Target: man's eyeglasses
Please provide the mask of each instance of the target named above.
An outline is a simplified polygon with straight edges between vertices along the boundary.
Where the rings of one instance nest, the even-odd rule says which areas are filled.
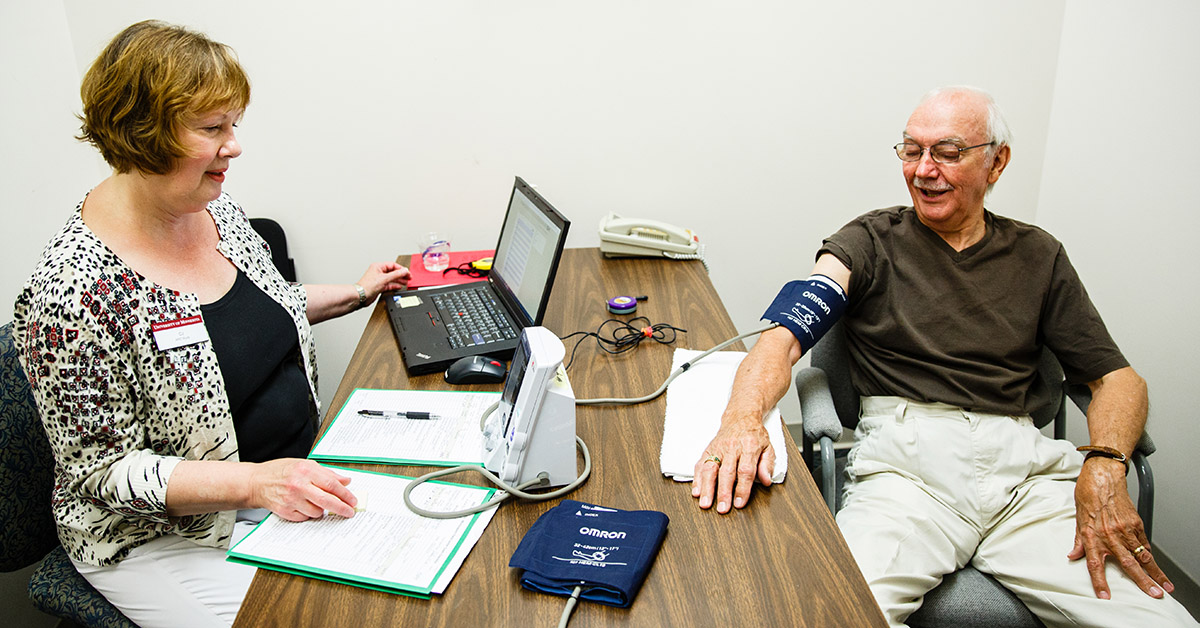
[[[994,145],[995,141],[967,147],[961,147],[951,142],[940,142],[935,144],[927,149],[915,143],[903,142],[895,145],[894,149],[901,160],[907,162],[915,162],[920,160],[924,151],[928,150],[933,161],[944,164],[955,163],[961,159],[963,152],[982,147]]]

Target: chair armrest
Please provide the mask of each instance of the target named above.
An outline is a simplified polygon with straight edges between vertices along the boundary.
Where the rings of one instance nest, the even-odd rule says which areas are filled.
[[[1153,474],[1146,454],[1139,448],[1132,455],[1132,462],[1137,474],[1138,493],[1137,508],[1139,515],[1142,520],[1145,533],[1147,538],[1152,540],[1153,515],[1154,507],[1154,485]]]
[[[832,439],[827,436],[821,436],[820,441],[822,481],[820,488],[831,514],[836,516],[838,495],[837,486],[837,476],[836,457]]]
[[[832,462],[832,441],[841,437],[842,426],[836,411],[826,374],[821,368],[807,367],[800,370],[795,379],[797,392],[801,406],[801,425],[803,436],[802,452],[805,464],[811,469],[815,467],[815,444],[820,440],[824,459],[827,448]],[[832,478],[832,470],[825,475]]]
[[[843,429],[835,408],[827,377],[822,369],[814,367],[807,367],[800,370],[796,377],[796,387],[801,406],[803,432],[807,440],[818,441],[822,435],[835,440],[840,438]]]
[[[1086,385],[1080,384],[1069,384],[1063,382],[1064,393],[1070,398],[1086,417],[1091,399],[1091,391]]]
[[[1140,453],[1147,457],[1156,451],[1156,447],[1148,432],[1144,430],[1138,442],[1135,447],[1135,453]]]
[[[1138,494],[1137,509],[1142,520],[1145,533],[1149,540],[1152,536],[1155,490],[1153,474],[1148,457],[1156,451],[1156,447],[1148,432],[1144,430],[1131,457],[1131,461],[1137,475]]]

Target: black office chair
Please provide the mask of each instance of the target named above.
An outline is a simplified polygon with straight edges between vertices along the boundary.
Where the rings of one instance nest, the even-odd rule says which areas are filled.
[[[269,245],[273,262],[285,280],[292,282],[297,282],[294,260],[288,256],[288,251],[285,233],[281,226],[274,220],[267,218],[251,218],[250,222],[252,227],[263,239]]]
[[[35,607],[48,614],[70,620],[82,626],[101,628],[136,628],[135,624],[114,607],[79,574],[59,543],[51,510],[54,460],[27,381],[18,360],[12,336],[12,322],[0,327],[0,571],[15,571],[41,561],[29,580],[29,595]]]
[[[854,429],[858,423],[860,398],[850,383],[848,353],[843,325],[839,323],[810,351],[812,366],[803,369],[796,375],[796,388],[801,402],[804,458],[819,485],[831,512],[836,513],[841,506],[845,456],[834,453],[833,441],[841,436],[843,427]],[[1020,600],[991,577],[969,566],[946,575],[941,584],[926,595],[921,607],[907,619],[913,628],[1045,628],[1041,621],[1026,608]],[[1041,428],[1053,422],[1054,438],[1066,438],[1066,399],[1070,398],[1086,414],[1091,397],[1088,386],[1066,384],[1061,366],[1050,351],[1045,350],[1039,368],[1040,376],[1053,388],[1063,391],[1055,399],[1031,413],[1035,425]],[[1149,435],[1144,433],[1132,457],[1138,480],[1138,511],[1143,521],[1147,538],[1151,536],[1154,497],[1153,476],[1147,458],[1156,449]],[[816,462],[816,443],[820,444],[820,460]]]

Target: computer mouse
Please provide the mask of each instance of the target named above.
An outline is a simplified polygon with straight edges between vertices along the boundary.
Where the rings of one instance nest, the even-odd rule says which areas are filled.
[[[445,372],[444,377],[445,381],[451,384],[499,383],[505,380],[506,368],[504,362],[484,356],[468,356],[453,362]]]

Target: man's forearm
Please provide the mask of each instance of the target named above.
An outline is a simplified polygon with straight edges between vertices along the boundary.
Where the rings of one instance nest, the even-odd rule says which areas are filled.
[[[753,348],[738,368],[727,408],[722,417],[722,423],[753,419],[760,422],[764,413],[776,405],[790,387],[791,367],[800,359],[800,347],[794,336],[785,328],[777,327],[762,334]]]
[[[1090,444],[1115,448],[1128,455],[1132,453],[1144,429],[1148,410],[1148,396],[1146,383],[1130,366],[1112,372],[1089,384],[1093,396],[1087,418]]]

